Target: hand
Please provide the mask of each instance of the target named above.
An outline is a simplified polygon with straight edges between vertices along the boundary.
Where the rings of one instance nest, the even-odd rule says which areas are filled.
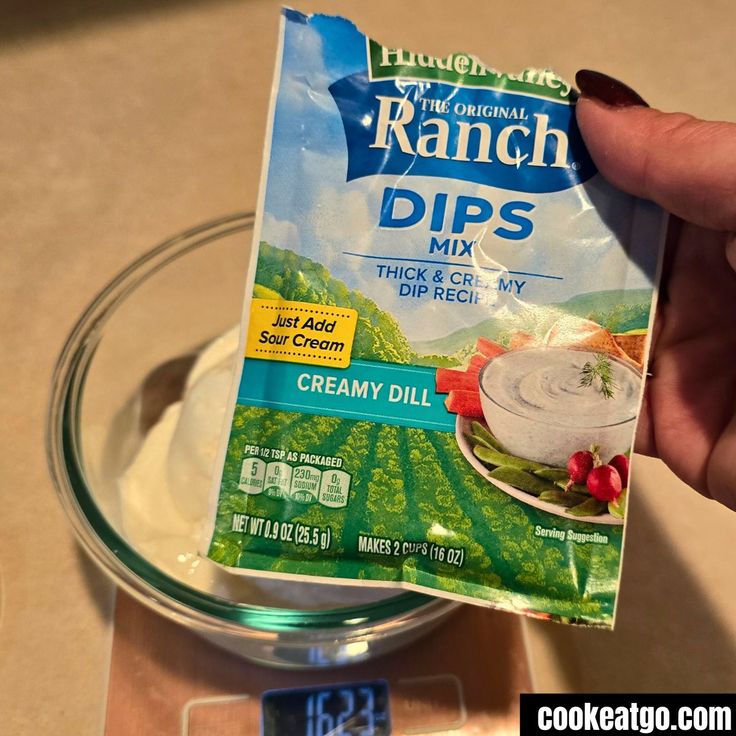
[[[655,201],[672,214],[666,247],[658,306],[652,338],[648,380],[634,450],[661,458],[682,480],[703,494],[736,510],[736,124],[703,121],[684,114],[666,114],[649,108],[637,94],[618,81],[594,72],[580,71],[576,79],[582,95],[577,106],[577,118],[582,135],[601,174],[615,186],[631,194]]]

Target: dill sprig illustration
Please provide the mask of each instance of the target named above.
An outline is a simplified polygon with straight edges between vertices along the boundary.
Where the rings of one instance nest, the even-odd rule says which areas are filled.
[[[607,399],[613,398],[615,390],[619,388],[614,379],[613,374],[612,363],[608,356],[601,354],[597,354],[594,364],[589,361],[585,363],[580,372],[580,387],[590,387],[595,385],[603,396]]]

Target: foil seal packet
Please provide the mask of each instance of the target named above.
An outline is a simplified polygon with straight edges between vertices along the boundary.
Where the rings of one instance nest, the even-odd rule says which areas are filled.
[[[376,43],[345,19],[283,10],[252,259],[245,279],[246,296],[241,338],[242,370],[235,376],[211,500],[211,522],[203,552],[233,573],[402,588],[572,623],[612,627],[620,575],[631,450],[642,393],[665,219],[660,208],[614,189],[598,174],[575,123],[575,90],[548,68],[501,74],[470,55],[455,52],[441,59]]]

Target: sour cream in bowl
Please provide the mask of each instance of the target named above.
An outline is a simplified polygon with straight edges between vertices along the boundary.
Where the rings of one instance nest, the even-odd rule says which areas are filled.
[[[509,453],[539,462],[564,467],[572,453],[597,443],[603,458],[626,452],[631,446],[640,396],[641,375],[634,367],[617,358],[609,356],[614,394],[608,399],[601,390],[597,379],[589,386],[582,385],[581,378],[586,363],[594,365],[599,354],[593,351],[550,347],[541,347],[507,352],[497,357],[482,369],[479,376],[482,409],[489,428]]]

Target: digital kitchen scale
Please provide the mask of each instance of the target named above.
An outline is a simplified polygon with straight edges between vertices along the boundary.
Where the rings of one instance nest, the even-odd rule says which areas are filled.
[[[213,646],[195,634],[155,614],[120,591],[117,602],[111,660],[105,736],[365,736],[395,736],[440,733],[452,736],[517,733],[519,693],[532,690],[519,617],[466,605],[425,638],[394,653],[366,663],[340,668],[305,671],[278,670],[256,665]]]

